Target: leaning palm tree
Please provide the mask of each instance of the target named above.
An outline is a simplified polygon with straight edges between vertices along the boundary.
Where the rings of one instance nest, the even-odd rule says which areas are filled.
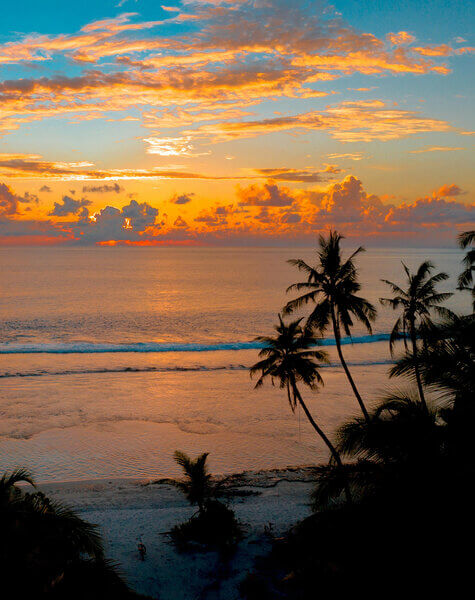
[[[448,274],[441,272],[431,276],[434,266],[430,261],[424,261],[413,275],[406,265],[402,262],[406,277],[406,288],[403,289],[391,281],[381,280],[391,288],[394,295],[392,298],[379,298],[382,304],[396,310],[400,309],[402,313],[398,318],[392,330],[389,341],[391,353],[393,353],[395,341],[401,337],[407,350],[407,338],[409,338],[412,348],[412,356],[413,366],[421,403],[427,409],[419,366],[418,354],[419,350],[417,340],[418,334],[433,327],[431,316],[432,312],[444,317],[452,313],[447,309],[439,305],[452,296],[452,293],[439,293],[436,289],[437,284],[448,279]]]
[[[204,453],[194,459],[183,452],[177,450],[174,454],[175,461],[182,467],[185,479],[174,481],[174,485],[183,492],[190,504],[198,506],[201,515],[204,511],[206,506],[206,502],[213,496],[213,486],[211,482],[211,474],[208,472],[207,459],[209,453]]]
[[[302,318],[286,324],[279,313],[279,323],[275,328],[277,334],[275,337],[269,336],[261,336],[255,339],[264,345],[258,354],[261,359],[249,369],[251,377],[259,373],[260,375],[254,388],[262,387],[265,379],[270,378],[274,386],[276,381],[281,389],[286,389],[288,401],[293,412],[297,405],[301,406],[309,422],[329,449],[331,456],[341,470],[343,465],[339,454],[327,435],[314,419],[303,399],[297,384],[301,383],[314,390],[324,383],[318,370],[321,363],[328,363],[328,358],[325,352],[317,348],[319,339],[312,335],[310,330],[301,326]],[[347,499],[351,500],[348,492]]]
[[[463,261],[464,270],[460,275],[458,279],[458,289],[463,290],[470,291],[472,295],[473,308],[475,311],[475,287],[474,282],[475,260],[475,248],[472,247],[475,242],[475,229],[461,233],[458,237],[459,246],[463,249],[466,249],[469,245],[471,250],[468,250]]]
[[[342,331],[350,337],[354,319],[359,321],[372,333],[371,323],[376,319],[376,308],[364,298],[356,295],[362,287],[358,281],[358,272],[354,260],[357,255],[365,250],[361,246],[348,258],[344,260],[341,252],[340,243],[343,238],[338,232],[330,231],[327,239],[319,235],[319,247],[317,251],[317,262],[316,266],[311,266],[301,259],[295,259],[288,261],[307,275],[307,281],[294,284],[288,288],[287,292],[295,290],[299,291],[305,290],[304,294],[297,298],[288,302],[284,308],[284,314],[290,313],[308,303],[312,302],[316,305],[307,320],[307,327],[323,332],[331,325],[339,358],[365,419],[369,421],[368,411],[354,381],[343,355],[341,343]]]

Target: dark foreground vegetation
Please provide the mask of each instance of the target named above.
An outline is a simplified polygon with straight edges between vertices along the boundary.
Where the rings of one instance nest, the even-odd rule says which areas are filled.
[[[64,600],[75,599],[106,599],[130,600],[144,598],[132,592],[121,576],[116,565],[105,559],[103,544],[97,528],[83,520],[72,510],[36,491],[34,481],[30,473],[22,468],[4,475],[0,479],[0,572],[2,576],[2,598],[39,598]],[[27,484],[29,489],[20,485]]]
[[[474,431],[475,421],[475,314],[456,315],[442,305],[453,293],[438,289],[448,278],[427,260],[413,273],[403,264],[403,284],[385,281],[390,294],[380,301],[395,310],[395,322],[389,344],[395,360],[389,376],[403,378],[406,383],[371,405],[361,395],[346,362],[341,342],[342,335],[350,335],[356,320],[371,333],[377,309],[361,296],[356,259],[362,248],[343,260],[338,233],[331,232],[327,238],[321,237],[314,265],[298,260],[291,261],[305,277],[288,289],[301,294],[285,305],[274,335],[258,338],[263,344],[258,361],[250,370],[260,388],[267,379],[284,390],[292,411],[300,406],[314,430],[328,448],[329,462],[314,469],[315,488],[310,500],[314,514],[293,528],[284,539],[274,540],[273,549],[241,583],[241,595],[249,600],[335,598],[360,595],[364,597],[427,596],[448,592],[450,598],[463,597],[458,589],[472,590],[475,529],[473,486],[475,471]],[[5,598],[85,599],[126,599],[141,598],[128,588],[117,567],[106,559],[99,531],[74,512],[37,491],[31,473],[21,468],[0,478],[0,570]],[[207,469],[207,453],[193,459],[178,450],[174,457],[183,470],[183,479],[173,482],[197,510],[187,522],[175,526],[169,536],[180,550],[214,549],[229,557],[242,535],[242,529],[230,507],[222,501],[219,488]],[[309,408],[306,397],[324,384],[319,368],[329,360],[319,344],[325,330],[332,330],[340,360],[358,409],[358,416],[343,424],[336,433],[325,431]],[[475,307],[474,276],[475,254],[471,248],[466,255],[456,290],[470,294]],[[472,230],[459,236],[460,246],[467,249],[475,238]],[[287,315],[310,305],[309,316],[293,320]]]
[[[356,294],[360,289],[354,258],[342,260],[339,235],[332,233],[327,239],[321,238],[316,267],[292,261],[308,278],[289,289],[305,292],[285,307],[286,314],[310,302],[313,310],[307,320],[285,323],[281,317],[274,337],[268,337],[259,362],[250,371],[259,374],[258,386],[267,377],[285,389],[292,409],[300,403],[315,429],[330,450],[330,462],[315,469],[316,486],[312,496],[313,515],[296,526],[284,539],[275,542],[273,550],[242,583],[242,595],[249,599],[281,598],[300,599],[361,594],[365,597],[391,597],[397,593],[408,596],[450,593],[450,597],[462,597],[462,588],[473,589],[473,574],[475,522],[473,490],[475,471],[473,432],[475,418],[475,314],[455,315],[442,305],[452,294],[439,291],[438,286],[448,278],[444,273],[434,273],[434,266],[426,260],[414,274],[403,265],[404,285],[386,282],[392,295],[380,301],[395,310],[396,320],[390,341],[392,353],[400,345],[390,377],[404,377],[415,385],[393,391],[369,409],[358,391],[338,346],[339,355],[362,414],[342,425],[331,442],[305,407],[300,388],[317,389],[322,383],[318,368],[325,358],[317,348],[319,335],[331,324],[338,344],[340,328],[350,335],[354,319],[361,320],[370,331],[376,309]],[[471,249],[466,256],[457,289],[473,294],[475,254]],[[474,232],[467,232],[458,238],[465,249],[474,239]]]

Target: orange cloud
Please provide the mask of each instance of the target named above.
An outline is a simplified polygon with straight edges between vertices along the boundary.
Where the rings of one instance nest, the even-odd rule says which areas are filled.
[[[323,180],[324,176],[339,173],[340,169],[334,165],[327,165],[324,170],[304,169],[274,168],[268,169],[256,168],[241,174],[220,176],[216,175],[191,172],[169,168],[156,167],[149,169],[97,169],[93,163],[87,161],[79,162],[59,162],[47,161],[38,155],[0,153],[0,175],[14,179],[47,179],[64,181],[113,180],[179,179],[228,180],[262,179],[272,177],[279,180],[305,182],[310,183]],[[108,185],[104,184],[97,186],[85,186],[82,190],[97,193],[114,192],[118,193],[123,190],[116,182]]]
[[[401,31],[397,33],[388,33],[387,37],[391,44],[396,45],[405,45],[413,43],[416,39],[415,36],[405,31]]]
[[[331,226],[336,227],[350,237],[380,240],[411,238],[419,242],[434,242],[434,232],[439,243],[453,238],[454,230],[471,224],[475,217],[475,205],[458,201],[453,198],[463,193],[455,183],[443,186],[430,196],[396,205],[391,194],[385,195],[389,202],[374,194],[368,193],[357,176],[349,175],[339,182],[335,182],[320,190],[290,189],[271,181],[263,184],[237,188],[235,200],[216,203],[193,214],[188,212],[188,204],[174,207],[180,211],[168,220],[166,215],[160,216],[157,208],[145,202],[131,201],[121,209],[107,205],[91,217],[86,207],[72,207],[78,214],[70,214],[68,219],[36,221],[24,219],[11,212],[0,217],[0,243],[27,241],[33,243],[51,240],[61,243],[114,245],[120,243],[144,245],[153,245],[165,243],[270,243],[296,241],[312,243],[316,234]],[[8,193],[15,196],[11,188]]]
[[[448,184],[439,188],[433,195],[437,197],[452,197],[461,195],[465,193],[458,185],[454,184]]]
[[[428,147],[416,150],[409,151],[410,153],[415,154],[431,152],[448,152],[452,151],[465,150],[465,148],[461,147],[456,147],[436,146],[432,146]]]
[[[211,137],[215,141],[224,141],[279,131],[298,130],[302,131],[321,130],[329,130],[331,136],[338,140],[346,142],[400,139],[415,134],[433,131],[447,131],[452,128],[446,121],[427,118],[414,111],[403,110],[391,108],[381,100],[373,101],[343,102],[335,106],[330,106],[323,112],[313,111],[292,116],[287,116],[263,119],[254,121],[243,121],[200,126],[197,130],[190,130],[186,133],[190,135],[197,134]]]
[[[327,8],[315,4],[310,11],[306,1],[294,0],[291,4],[273,0],[260,4],[257,18],[255,9],[247,2],[229,2],[216,4],[186,3],[181,11],[166,11],[162,20],[140,22],[136,13],[128,13],[87,24],[76,34],[30,35],[0,45],[0,64],[41,62],[45,67],[57,56],[65,56],[79,64],[94,64],[95,68],[71,77],[55,74],[0,82],[0,131],[9,132],[35,120],[71,115],[77,122],[136,107],[146,108],[144,122],[148,127],[185,126],[197,122],[243,118],[242,109],[209,111],[208,105],[214,103],[258,103],[267,98],[309,98],[327,95],[327,91],[313,90],[314,82],[327,81],[357,72],[376,75],[399,73],[423,74],[430,72],[445,74],[450,71],[445,64],[434,61],[437,57],[468,52],[471,48],[460,48],[452,52],[448,45],[407,47],[414,39],[407,31],[388,35],[389,44],[371,34],[357,31]],[[182,22],[196,23],[186,35],[172,35],[161,25]],[[157,108],[164,111],[168,124],[159,125],[152,115]],[[189,106],[194,106],[179,123],[181,115],[172,110]]]
[[[240,206],[277,206],[279,207],[292,205],[294,201],[292,194],[287,188],[280,188],[274,183],[270,182],[261,187],[262,186],[253,185],[246,188],[237,187],[237,194]]]

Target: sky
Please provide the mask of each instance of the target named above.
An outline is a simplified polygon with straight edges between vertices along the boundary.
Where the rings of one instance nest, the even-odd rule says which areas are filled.
[[[262,245],[313,244],[317,234],[334,227],[350,238],[371,245],[453,246],[456,233],[475,226],[473,159],[474,138],[473,13],[469,2],[441,0],[338,0],[330,4],[316,0],[149,0],[83,0],[72,3],[56,0],[29,0],[3,7],[0,25],[0,245]]]

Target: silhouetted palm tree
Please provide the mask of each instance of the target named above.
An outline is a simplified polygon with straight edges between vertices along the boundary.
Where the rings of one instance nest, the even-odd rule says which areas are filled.
[[[394,347],[395,341],[402,336],[404,344],[407,351],[407,337],[411,340],[414,371],[421,403],[427,408],[420,373],[418,357],[418,346],[417,342],[418,332],[426,331],[432,327],[431,312],[435,312],[442,317],[452,313],[439,305],[452,296],[452,293],[439,293],[435,290],[437,284],[448,279],[448,275],[443,272],[430,276],[435,266],[429,261],[424,261],[414,275],[403,262],[403,266],[406,276],[406,289],[403,289],[394,283],[387,280],[381,280],[391,288],[394,298],[379,298],[382,304],[390,307],[394,310],[400,309],[402,313],[396,321],[390,336],[390,348],[392,354]]]
[[[9,473],[4,473],[0,480],[0,527],[2,534],[0,541],[0,563],[12,579],[22,578],[22,591],[29,597],[42,596],[56,598],[84,597],[97,598],[97,590],[101,589],[104,593],[100,597],[112,597],[112,590],[117,598],[133,597],[131,592],[112,564],[105,560],[102,540],[97,527],[85,521],[71,509],[49,498],[41,492],[28,493],[17,483],[28,483],[34,486],[34,481],[30,472],[25,469],[18,469]],[[88,574],[94,574],[90,579]],[[79,593],[79,588],[85,592]]]
[[[257,388],[263,385],[265,379],[270,378],[273,385],[276,381],[281,389],[286,389],[288,400],[293,412],[298,404],[301,406],[309,422],[326,445],[338,467],[343,468],[342,462],[339,454],[330,440],[311,414],[303,399],[297,384],[302,383],[314,391],[324,383],[318,370],[321,363],[328,363],[327,353],[314,347],[320,342],[308,329],[301,327],[302,318],[285,325],[281,315],[279,315],[279,323],[275,328],[277,333],[276,337],[266,336],[261,336],[255,339],[264,344],[258,355],[263,358],[250,368],[251,377],[259,373],[260,375],[255,386]],[[346,498],[350,500],[349,493]]]
[[[475,242],[475,229],[461,233],[458,237],[459,246],[463,249],[465,249],[469,246],[471,246],[463,260],[464,269],[458,279],[458,289],[470,291],[472,295],[473,308],[475,311],[475,291],[474,278],[473,274],[475,270],[475,248],[472,247]]]
[[[440,415],[447,422],[449,435],[448,444],[452,455],[457,457],[457,462],[472,462],[472,430],[475,417],[475,406],[472,395],[475,388],[475,315],[460,316],[452,315],[432,328],[428,333],[428,342],[418,350],[418,365],[424,385],[429,386],[436,391],[439,397],[449,404],[440,411]],[[407,375],[414,376],[414,361],[411,353],[407,353],[391,368],[390,375]]]
[[[174,485],[184,493],[190,504],[198,506],[200,514],[204,512],[206,503],[213,495],[213,486],[211,482],[211,475],[208,471],[207,460],[209,453],[203,453],[194,460],[186,454],[180,451],[175,451],[174,456],[176,462],[182,467],[184,475],[184,479],[175,481]]]
[[[325,331],[331,324],[340,361],[365,418],[369,419],[368,412],[355,383],[344,358],[341,345],[341,329],[350,337],[354,319],[359,321],[372,333],[371,323],[376,317],[376,308],[365,299],[356,295],[362,287],[358,281],[358,272],[354,260],[359,253],[363,252],[365,248],[359,247],[348,259],[343,260],[339,242],[344,238],[336,232],[330,231],[328,238],[319,235],[319,247],[317,251],[317,262],[316,266],[311,266],[301,259],[293,259],[288,262],[307,274],[307,281],[291,285],[286,291],[299,290],[306,290],[305,294],[287,303],[283,310],[285,315],[312,301],[316,305],[307,320],[307,327],[316,329],[321,332]]]
[[[0,479],[0,508],[13,503],[14,499],[20,498],[22,496],[21,492],[17,486],[18,483],[27,483],[34,487],[36,486],[31,472],[24,468],[19,468],[11,472],[5,472]]]
[[[418,352],[418,363],[421,376],[425,385],[436,387],[438,392],[456,403],[458,399],[466,398],[468,391],[475,389],[475,315],[458,316],[453,314],[448,316],[442,322],[434,324],[432,328],[426,333],[426,344],[421,347]],[[414,362],[412,353],[405,353],[390,370],[390,376],[409,375],[414,375]]]
[[[439,452],[442,444],[441,432],[442,428],[438,423],[438,412],[436,408],[432,407],[427,411],[420,402],[416,393],[409,391],[395,391],[384,397],[371,413],[371,427],[362,418],[354,418],[339,428],[338,435],[338,448],[341,453],[347,456],[386,463],[395,463],[399,464],[411,462],[421,464],[425,463],[428,456],[433,456]]]
[[[339,428],[337,448],[339,453],[358,460],[344,465],[346,480],[350,485],[352,497],[360,501],[378,495],[394,494],[397,487],[422,477],[421,472],[427,471],[434,465],[439,465],[444,452],[445,428],[439,421],[437,409],[433,407],[425,408],[420,401],[417,394],[410,392],[393,392],[383,399],[370,413],[371,421],[369,425],[364,418],[356,417]],[[342,474],[330,465],[316,468],[317,486],[312,496],[315,509],[324,508],[342,493]],[[401,492],[407,493],[407,488]]]

